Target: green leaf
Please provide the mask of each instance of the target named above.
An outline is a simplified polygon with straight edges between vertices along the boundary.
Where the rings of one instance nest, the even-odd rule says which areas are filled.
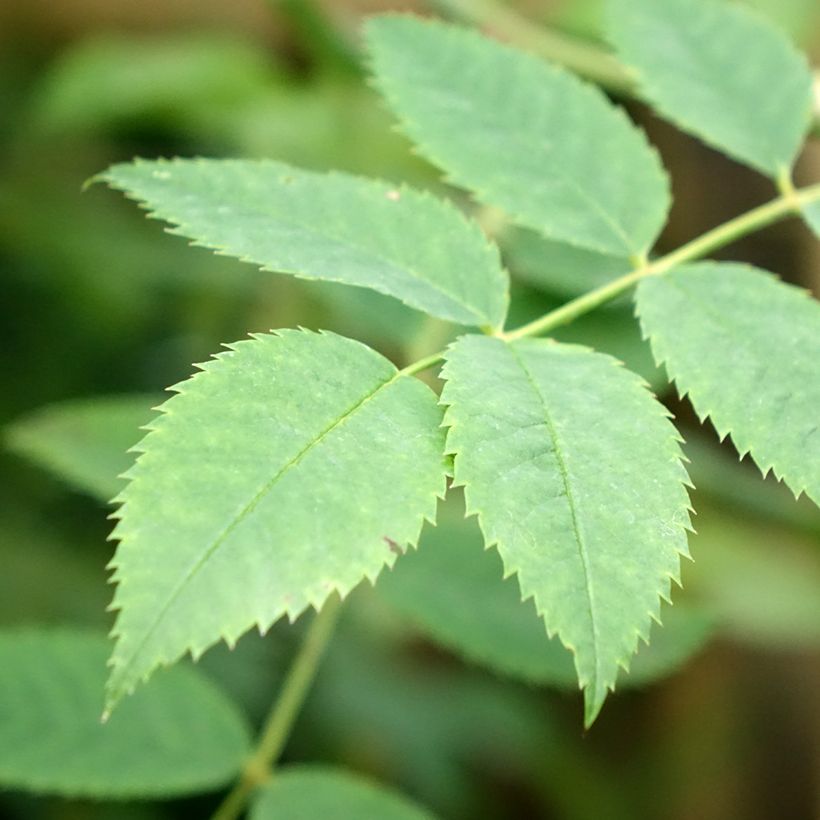
[[[507,278],[500,264],[497,249],[451,204],[406,187],[338,173],[318,174],[268,160],[179,160],[138,161],[114,166],[99,177],[144,205],[153,216],[172,223],[176,232],[206,247],[282,273],[366,287],[397,298],[418,309],[464,325],[500,327],[506,315]]]
[[[811,229],[818,238],[820,238],[820,202],[814,202],[807,205],[804,205],[802,209],[803,216],[810,229]]]
[[[118,478],[134,461],[128,450],[142,438],[141,427],[152,417],[151,409],[161,401],[161,396],[131,395],[66,401],[39,409],[13,423],[5,432],[5,444],[13,451],[55,474],[72,486],[104,502],[112,498],[123,486]]]
[[[437,642],[469,660],[531,683],[567,688],[577,686],[577,678],[570,654],[556,638],[549,639],[531,601],[522,602],[518,584],[504,576],[502,561],[496,550],[483,550],[481,534],[474,519],[458,520],[440,511],[437,527],[425,529],[417,552],[408,555],[380,579],[377,591],[392,606]],[[713,618],[693,607],[677,604],[663,612],[663,627],[653,624],[649,646],[641,645],[627,675],[622,671],[618,680],[618,687],[631,687],[648,684],[672,673],[702,648],[712,633]]]
[[[455,480],[465,487],[468,514],[477,513],[487,545],[497,544],[507,575],[517,573],[524,599],[532,597],[549,630],[574,652],[579,683],[585,692],[587,726],[594,720],[616,679],[619,665],[626,668],[640,637],[647,639],[651,620],[658,617],[660,597],[669,598],[671,581],[679,576],[679,555],[687,555],[688,500],[678,438],[661,405],[652,398],[640,379],[609,357],[580,347],[539,340],[504,341],[487,337],[464,336],[449,349],[443,375],[447,382],[441,400],[446,405],[447,451],[455,454]]]
[[[165,797],[220,787],[236,775],[250,747],[248,727],[233,705],[202,675],[189,667],[170,670],[157,677],[156,683],[133,698],[104,726],[100,721],[101,694],[105,678],[108,641],[91,633],[27,629],[0,632],[0,785],[74,797],[114,798]]]
[[[41,86],[34,91],[35,114],[46,129],[97,130],[131,121],[172,123],[193,128],[215,108],[224,116],[246,101],[266,93],[279,80],[270,63],[269,51],[247,39],[213,33],[189,33],[152,37],[110,34],[88,38],[65,50],[50,67]]]
[[[637,291],[637,309],[645,336],[649,337],[656,360],[664,364],[682,396],[688,396],[702,420],[709,416],[721,437],[730,435],[740,455],[750,454],[765,475],[770,469],[798,495],[803,492],[820,504],[820,428],[817,420],[820,401],[820,304],[804,291],[778,281],[773,275],[741,264],[708,262],[680,267],[663,276],[644,278]]]
[[[240,342],[202,366],[203,372],[175,388],[179,393],[162,406],[162,413],[139,448],[143,453],[129,474],[113,536],[121,541],[112,565],[118,586],[112,607],[119,610],[107,704],[109,709],[157,666],[173,662],[188,650],[195,659],[222,637],[230,644],[255,624],[263,631],[282,616],[297,617],[308,605],[318,609],[334,590],[344,596],[365,577],[371,580],[409,544],[415,544],[424,519],[435,516],[436,497],[444,492],[446,467],[440,409],[431,390],[420,381],[398,372],[388,360],[361,344],[333,334],[286,330]]]
[[[250,820],[314,820],[324,817],[341,820],[433,820],[433,815],[417,806],[402,796],[361,777],[328,767],[316,766],[286,767],[258,793],[250,813]]]
[[[754,12],[723,0],[609,0],[608,31],[621,59],[636,69],[643,95],[664,116],[718,149],[774,178],[792,167],[809,127],[812,98],[812,79],[805,57],[796,50],[787,37]]]
[[[669,203],[668,181],[659,160],[639,130],[597,89],[557,67],[458,27],[401,16],[386,16],[369,21],[367,35],[377,84],[422,154],[446,171],[451,181],[472,191],[481,202],[500,207],[516,222],[544,233],[549,238],[614,255],[629,256],[644,254],[652,246],[665,221]]]
[[[722,633],[732,640],[779,653],[792,652],[816,653],[820,647],[820,555],[816,534],[802,535],[789,528],[771,524],[757,517],[728,514],[721,507],[698,502],[698,533],[692,542],[698,558],[687,578],[688,584],[716,616]]]

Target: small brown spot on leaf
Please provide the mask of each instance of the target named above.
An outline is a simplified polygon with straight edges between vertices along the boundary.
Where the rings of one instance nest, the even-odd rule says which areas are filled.
[[[392,539],[386,536],[383,536],[383,540],[387,543],[389,550],[397,555],[403,555],[404,553],[399,544]]]

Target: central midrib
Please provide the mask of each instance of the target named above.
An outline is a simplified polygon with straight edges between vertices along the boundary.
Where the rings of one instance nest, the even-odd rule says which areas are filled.
[[[544,419],[554,447],[556,459],[564,486],[570,511],[574,533],[583,572],[588,611],[593,635],[594,663],[595,672],[591,682],[593,689],[597,688],[599,673],[598,643],[599,637],[590,576],[589,559],[584,538],[578,519],[577,504],[575,500],[567,467],[561,449],[558,435],[546,401],[531,373],[513,345],[509,345],[509,349],[522,370],[528,382],[538,398],[542,408]]]
[[[355,403],[310,441],[258,490],[247,504],[236,514],[213,540],[206,550],[195,560],[172,590],[167,599],[145,632],[137,646],[130,654],[129,660],[120,667],[120,677],[125,674],[149,640],[182,590],[202,568],[221,546],[230,534],[252,511],[286,473],[300,463],[307,453],[320,443],[378,393],[402,376],[402,372],[396,372]]]

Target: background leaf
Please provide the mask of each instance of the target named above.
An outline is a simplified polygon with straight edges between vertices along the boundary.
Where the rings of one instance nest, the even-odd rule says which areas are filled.
[[[709,416],[721,437],[729,435],[741,456],[749,452],[764,474],[771,470],[798,495],[803,492],[820,504],[820,430],[816,421],[820,404],[820,304],[798,288],[780,282],[772,275],[741,264],[706,262],[677,268],[665,275],[645,278],[637,289],[637,309],[645,335],[650,339],[656,359],[664,364],[682,396],[688,396],[702,420]]]
[[[514,228],[505,232],[502,238],[502,247],[505,261],[518,277],[532,286],[569,299],[581,295],[631,271],[635,267],[628,258],[606,254],[547,239],[532,230]]]
[[[596,89],[559,68],[458,27],[401,16],[372,18],[366,29],[377,85],[401,120],[403,130],[417,145],[423,155],[445,170],[451,181],[472,191],[481,202],[500,207],[517,223],[537,230],[551,238],[601,252],[628,257],[648,251],[663,226],[669,205],[668,181],[658,159],[639,130]]]
[[[814,202],[810,204],[803,206],[802,212],[807,224],[819,239],[820,237],[820,202]]]
[[[104,502],[114,497],[122,487],[122,481],[117,478],[133,463],[134,458],[127,451],[144,436],[140,429],[152,417],[152,409],[163,400],[160,395],[131,395],[66,401],[40,409],[16,421],[6,429],[5,443],[13,451],[59,476],[72,486]]]
[[[487,545],[497,544],[507,574],[517,573],[524,599],[532,597],[549,630],[574,652],[579,682],[585,692],[587,725],[593,721],[616,679],[619,666],[626,666],[659,610],[659,596],[669,597],[671,579],[679,577],[679,555],[687,554],[688,500],[678,438],[664,411],[636,377],[609,357],[580,347],[539,340],[522,340],[510,344],[489,337],[464,336],[449,349],[443,375],[447,382],[441,400],[447,406],[448,452],[455,453],[455,480],[465,486],[468,514],[477,513]]]
[[[178,233],[212,249],[279,272],[367,287],[397,298],[418,309],[464,325],[501,326],[506,313],[507,281],[494,246],[449,203],[408,188],[339,173],[319,174],[266,160],[174,160],[142,161],[114,166],[99,177],[143,204],[155,216],[173,224]]]
[[[433,820],[433,816],[401,796],[362,777],[327,767],[311,766],[285,768],[257,795],[250,814],[251,820],[315,820],[321,817],[331,817],[335,820],[363,820],[370,818],[381,820]]]
[[[609,0],[608,33],[622,60],[637,70],[643,95],[663,115],[715,147],[772,177],[792,166],[809,127],[812,98],[812,78],[805,58],[793,47],[788,38],[757,14],[725,0]]]
[[[238,343],[203,366],[203,372],[176,388],[180,393],[167,402],[140,447],[144,452],[131,472],[114,534],[121,542],[112,565],[117,586],[113,607],[119,609],[108,701],[109,707],[160,664],[173,662],[187,650],[195,657],[222,637],[230,644],[254,624],[263,631],[284,614],[293,619],[310,605],[318,609],[334,590],[344,596],[365,577],[372,579],[419,535],[423,518],[435,516],[436,496],[443,494],[445,466],[441,414],[433,392],[417,379],[401,375],[390,362],[360,343],[329,334],[287,330]]]
[[[208,111],[216,108],[225,115],[266,92],[271,86],[283,82],[269,60],[269,51],[234,35],[186,32],[181,34],[138,38],[133,35],[113,34],[86,39],[70,47],[51,66],[36,92],[35,114],[45,129],[98,129],[141,117],[144,123],[169,121],[186,127],[209,116]]]
[[[577,688],[577,677],[570,654],[557,638],[549,639],[531,600],[522,602],[520,587],[512,578],[504,579],[503,561],[495,549],[484,550],[481,534],[475,519],[464,520],[458,516],[459,509],[440,510],[436,528],[425,528],[417,552],[408,555],[380,579],[376,592],[434,640],[469,660],[527,682],[567,688]],[[628,673],[620,672],[617,685],[622,688],[644,685],[670,674],[704,646],[712,631],[713,620],[706,612],[677,604],[662,613],[663,627],[653,624],[649,647],[642,643]]]
[[[0,632],[0,782],[4,786],[55,794],[101,798],[163,797],[218,788],[236,775],[250,746],[248,727],[231,703],[195,669],[178,668],[159,675],[153,685],[132,698],[105,726],[100,721],[108,642],[103,636],[64,630],[43,631],[24,629]]]

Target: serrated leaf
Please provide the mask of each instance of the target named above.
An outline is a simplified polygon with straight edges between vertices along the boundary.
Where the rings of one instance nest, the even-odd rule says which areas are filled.
[[[637,70],[643,96],[665,117],[722,151],[773,178],[791,169],[809,127],[812,99],[812,79],[805,57],[796,50],[788,38],[756,13],[724,0],[608,0],[608,33],[622,60]]]
[[[0,632],[0,782],[4,787],[77,797],[112,798],[165,797],[217,788],[236,776],[250,747],[249,730],[239,712],[205,677],[189,667],[169,670],[158,676],[154,684],[130,700],[104,727],[100,722],[101,695],[106,673],[107,639],[92,633],[27,629]]]
[[[99,178],[140,202],[156,217],[175,225],[174,232],[194,240],[196,244],[256,264],[271,271],[371,288],[433,315],[465,325],[500,327],[506,315],[507,278],[501,266],[497,250],[453,205],[409,188],[339,173],[319,174],[269,160],[175,160],[143,161],[113,166]]]
[[[564,688],[578,687],[571,655],[556,638],[549,639],[531,600],[522,603],[519,585],[511,578],[504,579],[503,563],[496,550],[483,550],[481,533],[474,519],[458,520],[440,512],[437,527],[425,529],[417,552],[407,556],[380,579],[377,589],[381,596],[434,640],[469,660],[527,682]],[[694,608],[677,604],[662,613],[663,627],[653,624],[649,645],[641,645],[627,675],[622,670],[617,685],[624,688],[648,684],[672,673],[704,646],[712,631],[712,618]]]
[[[316,820],[323,816],[336,820],[433,820],[433,815],[412,803],[401,795],[359,776],[329,767],[317,766],[299,766],[285,768],[257,794],[250,813],[250,820]]]
[[[480,201],[501,208],[520,225],[538,230],[550,238],[610,254],[630,257],[648,252],[663,226],[669,206],[668,180],[659,161],[640,131],[598,90],[560,68],[461,28],[409,17],[389,16],[370,20],[367,35],[377,84],[400,119],[404,130],[424,156],[445,170],[451,181],[472,191]]]
[[[389,361],[360,343],[331,334],[286,330],[240,342],[202,366],[203,372],[175,388],[180,393],[168,401],[139,448],[142,452],[120,497],[119,521],[113,535],[121,541],[112,564],[118,584],[112,607],[120,610],[114,631],[117,638],[108,690],[108,709],[159,665],[173,662],[188,650],[195,658],[222,637],[230,644],[255,624],[263,631],[283,615],[293,619],[309,606],[319,609],[334,590],[344,596],[364,578],[374,579],[409,544],[415,544],[424,518],[434,518],[437,496],[444,493],[446,463],[443,453],[442,413],[431,390],[420,381],[399,372]]]
[[[68,401],[46,406],[14,422],[5,430],[5,443],[11,450],[53,473],[74,487],[104,502],[112,498],[123,486],[118,478],[134,461],[128,450],[144,436],[140,429],[152,416],[151,409],[163,400],[157,395],[140,395],[112,396]]]
[[[679,576],[679,555],[687,555],[688,499],[678,437],[661,405],[652,398],[640,379],[609,357],[580,347],[539,340],[504,341],[487,337],[464,336],[449,348],[444,369],[448,452],[455,453],[455,480],[465,487],[468,514],[477,513],[487,545],[497,544],[507,574],[517,574],[524,599],[532,597],[549,630],[574,652],[579,683],[585,692],[585,720],[588,726],[597,715],[622,666],[627,667],[641,637],[648,640],[650,621],[658,617],[660,597],[669,598],[671,581]]]
[[[721,437],[729,435],[741,455],[749,453],[765,475],[770,469],[798,495],[803,492],[820,504],[820,428],[817,421],[820,404],[820,304],[804,291],[778,281],[773,275],[742,264],[706,262],[683,266],[661,276],[645,278],[637,289],[637,310],[645,336],[649,337],[656,360],[664,365],[682,395],[688,396],[702,420],[709,416]]]

